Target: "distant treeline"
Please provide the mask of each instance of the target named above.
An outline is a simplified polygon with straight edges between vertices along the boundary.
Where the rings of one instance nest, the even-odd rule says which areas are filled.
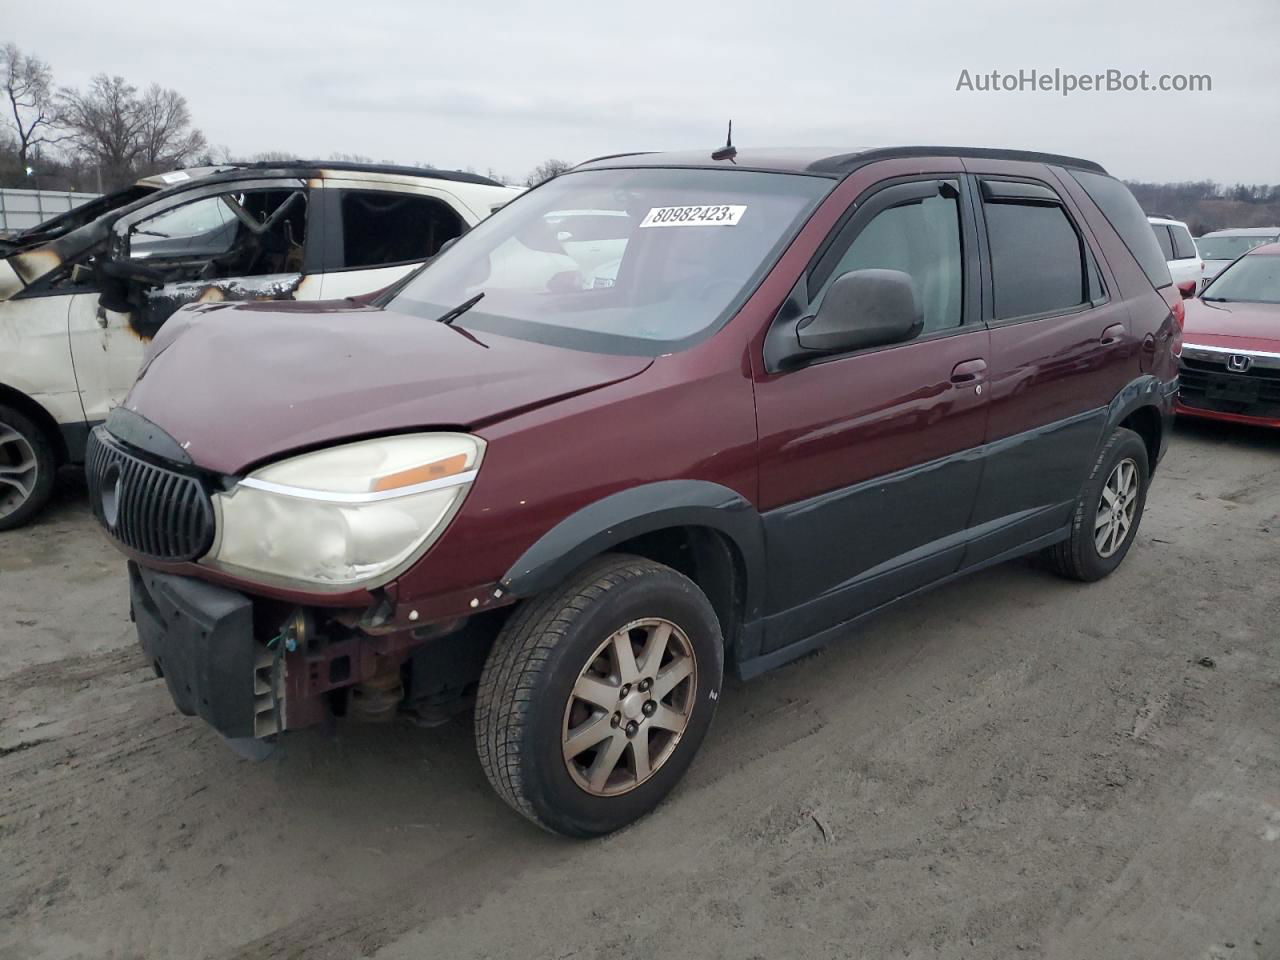
[[[1211,181],[1156,183],[1126,181],[1129,187],[1146,213],[1186,221],[1194,237],[1209,231],[1231,227],[1280,226],[1280,185],[1224,185]]]

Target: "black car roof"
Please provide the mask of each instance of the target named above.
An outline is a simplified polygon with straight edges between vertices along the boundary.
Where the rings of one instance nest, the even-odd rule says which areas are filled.
[[[900,146],[843,151],[815,148],[738,149],[732,158],[713,159],[712,150],[616,154],[587,160],[576,168],[645,167],[678,167],[731,168],[840,178],[869,163],[887,159],[933,156],[984,158],[1052,164],[1106,174],[1105,168],[1095,162],[1070,156],[1041,152],[987,148],[942,146]]]

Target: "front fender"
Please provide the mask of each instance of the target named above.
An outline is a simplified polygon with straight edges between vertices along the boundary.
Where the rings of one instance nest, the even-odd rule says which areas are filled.
[[[681,527],[711,528],[725,535],[736,547],[745,565],[744,614],[747,622],[759,618],[764,579],[764,538],[762,521],[754,506],[737,492],[714,482],[684,479],[645,484],[612,494],[575,512],[551,528],[521,555],[502,579],[500,587],[518,597],[532,596],[555,586],[590,559],[634,537],[666,529]]]

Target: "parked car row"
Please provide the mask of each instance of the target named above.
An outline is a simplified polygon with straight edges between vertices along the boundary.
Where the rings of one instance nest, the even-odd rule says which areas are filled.
[[[1198,238],[1193,238],[1186,223],[1168,217],[1148,216],[1148,221],[1163,253],[1176,286],[1187,298],[1203,290],[1222,270],[1236,259],[1259,245],[1280,241],[1280,227],[1232,228],[1209,232]]]

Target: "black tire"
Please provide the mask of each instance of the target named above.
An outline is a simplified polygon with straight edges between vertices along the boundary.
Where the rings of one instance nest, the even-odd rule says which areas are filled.
[[[609,554],[596,559],[555,590],[524,602],[504,625],[487,660],[476,697],[475,732],[481,764],[494,789],[514,809],[548,831],[572,837],[591,837],[613,832],[648,813],[671,791],[688,767],[712,721],[723,675],[723,644],[718,620],[707,598],[692,581],[669,567],[633,555]],[[645,618],[660,618],[677,626],[687,640],[697,667],[682,695],[694,698],[688,706],[687,725],[662,762],[654,764],[652,775],[618,796],[595,796],[573,778],[562,748],[575,685],[604,642],[629,624]]]
[[[1077,501],[1071,524],[1071,534],[1066,540],[1047,549],[1043,554],[1054,572],[1067,578],[1085,582],[1096,581],[1108,575],[1120,565],[1134,542],[1145,507],[1150,475],[1146,445],[1138,434],[1126,428],[1117,428],[1104,445]],[[1137,490],[1135,512],[1123,539],[1109,556],[1103,556],[1095,540],[1096,522],[1104,488],[1118,466],[1127,460],[1134,463],[1137,475]]]
[[[14,482],[18,477],[10,472],[0,479],[0,532],[23,526],[44,507],[52,494],[57,460],[51,441],[45,432],[22,412],[12,407],[0,405],[0,471],[26,461],[29,450],[34,462],[34,471],[23,494]]]

